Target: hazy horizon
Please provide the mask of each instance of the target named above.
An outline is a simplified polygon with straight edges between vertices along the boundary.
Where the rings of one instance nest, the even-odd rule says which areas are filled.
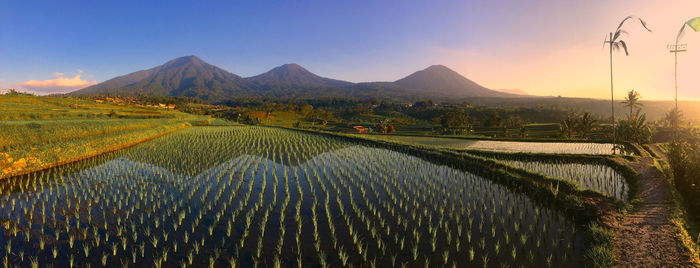
[[[672,42],[684,21],[700,15],[700,2],[687,0],[671,4],[648,1],[593,1],[564,3],[557,1],[481,1],[432,3],[376,2],[334,2],[306,1],[290,3],[261,2],[240,4],[217,2],[200,5],[183,2],[55,3],[34,4],[30,1],[0,4],[0,88],[19,88],[42,94],[75,90],[135,71],[151,68],[181,56],[195,55],[230,72],[246,77],[257,75],[285,63],[296,63],[321,76],[353,82],[393,81],[434,64],[442,64],[483,86],[493,89],[520,89],[532,95],[609,99],[609,54],[603,43],[604,38],[626,15],[636,15],[647,21],[653,33],[645,32],[638,23],[630,21],[623,27],[631,34],[623,38],[629,45],[630,56],[620,52],[614,53],[615,99],[623,99],[627,90],[634,89],[640,92],[644,100],[673,100],[673,55],[666,50],[666,44]],[[679,55],[679,100],[700,100],[700,76],[694,75],[693,62],[700,62],[700,34],[688,30],[680,43],[688,43],[688,51]]]

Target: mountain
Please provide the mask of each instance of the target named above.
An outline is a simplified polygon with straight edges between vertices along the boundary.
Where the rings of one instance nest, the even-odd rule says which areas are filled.
[[[518,95],[529,95],[528,93],[522,90],[518,89],[493,89],[493,90],[506,93]]]
[[[288,89],[311,88],[326,88],[350,86],[354,83],[344,81],[321,77],[307,70],[301,66],[293,63],[289,63],[275,68],[265,73],[244,79],[260,89]]]
[[[111,94],[134,95],[142,94],[149,95],[198,97],[204,100],[214,101],[220,99],[224,99],[250,88],[249,83],[239,76],[207,63],[195,56],[185,56],[169,61],[162,65],[154,68],[135,72],[108,80],[99,84],[76,91],[75,94]]]
[[[307,98],[330,97],[342,97],[361,98],[374,97],[400,99],[406,101],[411,101],[428,98],[435,100],[446,100],[456,98],[491,97],[514,97],[519,95],[500,92],[485,88],[442,65],[434,65],[394,82],[379,82],[353,83],[319,76],[296,64],[285,64],[260,75],[244,78],[207,63],[195,56],[186,56],[174,59],[156,67],[113,78],[98,84],[76,91],[70,94],[97,95],[102,94],[176,96],[196,97],[212,103],[220,103],[234,98],[257,97]]]
[[[434,65],[422,70],[414,73],[406,77],[396,81],[394,83],[402,87],[412,91],[416,94],[426,95],[460,97],[512,97],[513,95],[488,89],[468,79],[456,72],[442,65]]]

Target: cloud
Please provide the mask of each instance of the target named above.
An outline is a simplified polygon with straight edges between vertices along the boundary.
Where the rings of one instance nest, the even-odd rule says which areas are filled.
[[[52,74],[54,75],[52,76],[61,77],[65,74],[58,72]]]
[[[70,78],[61,77],[64,74],[58,73],[53,74],[60,77],[48,80],[31,80],[18,84],[21,86],[31,90],[43,92],[49,92],[66,91],[73,90],[97,84],[97,80],[89,81],[81,79],[81,75],[79,74],[74,77]],[[60,74],[61,76],[57,75]]]

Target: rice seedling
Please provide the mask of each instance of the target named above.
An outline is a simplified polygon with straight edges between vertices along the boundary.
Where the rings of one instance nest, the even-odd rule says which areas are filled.
[[[102,266],[106,266],[107,262],[107,261],[109,254],[105,252],[102,256],[101,259]]]
[[[86,265],[117,265],[116,261],[165,266],[221,265],[217,262],[222,252],[238,252],[226,259],[231,267],[263,265],[308,267],[315,266],[335,267],[438,265],[462,267],[480,265],[480,260],[491,265],[506,264],[512,266],[548,266],[548,256],[576,256],[549,260],[552,266],[575,266],[581,252],[573,246],[581,237],[573,231],[575,225],[565,216],[477,175],[388,149],[375,148],[333,138],[287,130],[261,127],[199,127],[181,131],[134,147],[15,179],[0,181],[0,197],[0,217],[11,219],[3,224],[6,256],[22,256],[23,250],[42,261],[53,259],[56,266],[65,267],[84,260]],[[21,257],[6,259],[8,266],[26,265]],[[524,250],[531,247],[546,253],[529,256]],[[71,256],[73,247],[78,247],[81,256],[75,259]],[[36,226],[42,216],[49,219],[40,228]],[[68,258],[59,258],[56,252],[69,252]],[[24,231],[33,226],[35,232]]]
[[[571,163],[552,161],[546,162],[540,161],[503,160],[507,165],[543,174],[551,177],[564,179],[575,183],[579,185],[583,188],[598,191],[607,195],[624,201],[628,201],[628,194],[629,188],[623,176],[617,172],[612,168],[602,164],[593,164]]]
[[[586,142],[582,143],[566,142],[548,142],[522,141],[504,141],[482,140],[473,140],[449,138],[386,135],[385,135],[372,135],[369,138],[389,141],[411,143],[448,148],[470,150],[496,151],[501,152],[522,152],[537,153],[560,154],[583,154],[606,155],[613,154],[614,145],[610,143],[596,143]],[[619,150],[614,151],[619,154],[632,154],[624,150]]]

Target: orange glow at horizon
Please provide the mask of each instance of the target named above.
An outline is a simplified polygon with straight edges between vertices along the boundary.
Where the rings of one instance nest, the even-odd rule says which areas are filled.
[[[493,89],[520,89],[532,95],[576,97],[610,98],[610,68],[608,47],[602,48],[605,34],[615,30],[620,21],[628,15],[636,15],[645,20],[653,32],[646,32],[637,21],[628,20],[623,27],[630,34],[621,38],[627,43],[630,55],[626,57],[623,51],[613,52],[613,63],[615,99],[623,99],[627,91],[634,88],[647,100],[672,100],[674,92],[674,56],[667,50],[666,45],[673,42],[679,29],[687,19],[700,16],[700,1],[685,0],[672,3],[656,1],[629,1],[611,4],[610,8],[586,17],[568,17],[559,15],[538,18],[542,13],[531,15],[523,20],[541,20],[553,34],[552,40],[522,40],[512,43],[498,44],[479,51],[455,48],[433,47],[429,49],[437,62],[443,63],[476,82]],[[679,43],[688,44],[688,52],[678,53],[678,100],[700,100],[700,33],[686,27],[685,35]],[[576,37],[558,41],[556,35],[570,35],[570,30],[579,33]],[[525,31],[538,31],[526,26],[531,23],[526,22],[519,26]]]

